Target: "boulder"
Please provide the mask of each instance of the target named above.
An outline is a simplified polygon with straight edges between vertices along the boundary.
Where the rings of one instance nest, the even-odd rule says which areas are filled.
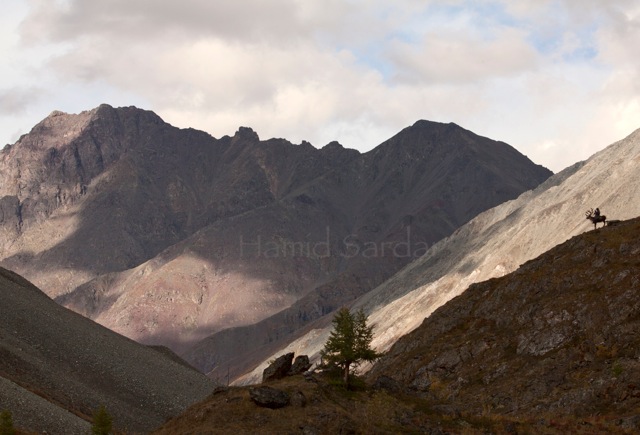
[[[250,388],[249,392],[251,400],[258,406],[273,409],[281,408],[290,404],[290,397],[287,392],[263,385],[262,387]]]
[[[300,355],[295,358],[295,360],[288,373],[288,375],[296,375],[301,374],[309,370],[311,366],[308,355]]]
[[[268,367],[264,369],[263,373],[262,382],[268,382],[266,381],[281,379],[287,376],[292,367],[292,363],[294,355],[294,353],[288,353],[279,357],[272,363]]]

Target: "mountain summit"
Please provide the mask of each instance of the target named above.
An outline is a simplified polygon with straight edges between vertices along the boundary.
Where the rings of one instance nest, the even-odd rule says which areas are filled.
[[[456,125],[419,121],[364,155],[334,142],[318,150],[306,142],[296,146],[283,139],[261,140],[255,131],[243,126],[233,135],[217,139],[197,130],[172,128],[153,113],[132,107],[116,108],[105,105],[77,115],[54,112],[15,144],[0,151],[0,264],[27,277],[58,302],[114,330],[143,343],[164,344],[185,355],[202,370],[210,370],[235,357],[256,362],[267,351],[259,349],[286,338],[301,327],[373,289],[480,212],[515,197],[545,180],[551,174],[507,145],[474,134]]]

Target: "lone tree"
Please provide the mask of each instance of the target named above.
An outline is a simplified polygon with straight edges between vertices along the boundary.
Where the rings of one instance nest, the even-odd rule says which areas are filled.
[[[352,366],[356,366],[364,361],[373,361],[381,356],[374,350],[370,346],[373,336],[373,327],[367,325],[367,317],[361,309],[353,314],[346,308],[341,308],[334,317],[333,322],[334,327],[321,353],[322,360],[328,365],[336,365],[341,368],[345,385],[349,388],[349,375]]]
[[[13,435],[17,433],[13,425],[13,421],[11,412],[7,410],[3,410],[0,414],[0,435]]]
[[[100,408],[95,411],[93,417],[92,434],[97,435],[107,435],[111,432],[112,428],[112,417],[108,413],[104,405],[101,405]]]

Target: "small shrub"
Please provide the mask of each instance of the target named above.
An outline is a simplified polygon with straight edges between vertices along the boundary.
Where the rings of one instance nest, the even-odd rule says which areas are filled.
[[[0,435],[16,435],[16,432],[13,425],[12,415],[10,411],[5,410],[0,413]]]
[[[596,356],[603,359],[610,359],[618,357],[618,346],[614,344],[612,347],[609,347],[604,344],[597,344],[596,347]]]
[[[620,362],[618,361],[613,365],[612,370],[613,374],[615,377],[619,377],[622,373],[623,372],[623,368]]]
[[[94,413],[93,417],[92,434],[97,435],[107,435],[111,432],[112,428],[112,417],[108,413],[102,404],[99,409]]]

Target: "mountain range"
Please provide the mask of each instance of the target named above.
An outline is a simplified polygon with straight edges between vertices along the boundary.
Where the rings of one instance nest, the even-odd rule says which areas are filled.
[[[233,137],[214,138],[203,132],[169,126],[153,113],[135,108],[115,108],[104,105],[76,115],[54,112],[24,136],[0,152],[0,264],[28,278],[59,303],[143,344],[167,345],[205,373],[219,367],[233,376],[262,360],[274,347],[304,326],[375,288],[474,216],[538,185],[551,174],[506,144],[481,137],[454,124],[419,121],[364,155],[334,142],[318,149],[305,142],[295,145],[283,139],[260,140],[255,131],[242,126]]]
[[[42,285],[51,298],[16,273],[0,268],[0,408],[11,409],[21,429],[59,433],[86,433],[92,410],[103,403],[116,416],[118,431],[148,432],[166,422],[157,433],[271,431],[381,433],[400,430],[421,432],[632,433],[640,429],[638,363],[638,237],[640,206],[640,130],[553,176],[505,144],[480,137],[455,125],[420,121],[364,155],[333,142],[318,150],[306,142],[296,146],[282,139],[260,140],[255,132],[243,126],[233,137],[213,138],[205,133],[173,128],[149,111],[103,106],[74,116],[55,111],[15,144],[0,152],[0,227],[2,263]],[[374,347],[386,354],[373,366],[360,367],[368,386],[349,393],[318,373],[268,384],[290,399],[282,410],[262,409],[252,402],[256,387],[218,387],[161,343],[169,346],[214,380],[258,384],[265,364],[284,353],[307,354],[315,362],[328,335],[334,309],[344,305],[365,311],[374,330]],[[613,225],[596,230],[584,212],[597,206]]]

